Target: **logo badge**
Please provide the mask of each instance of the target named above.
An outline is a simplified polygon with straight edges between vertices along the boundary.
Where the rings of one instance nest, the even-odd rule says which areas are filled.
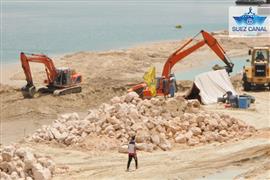
[[[270,35],[270,23],[269,19],[270,19],[269,15],[262,14],[258,14],[258,7],[238,6],[233,6],[235,7],[230,7],[229,12],[229,35],[232,36],[260,36],[265,37],[265,36],[269,37]]]
[[[259,16],[252,12],[252,7],[249,7],[249,12],[242,14],[244,15],[238,16],[233,16],[234,19],[238,25],[262,25],[267,17],[265,16]]]

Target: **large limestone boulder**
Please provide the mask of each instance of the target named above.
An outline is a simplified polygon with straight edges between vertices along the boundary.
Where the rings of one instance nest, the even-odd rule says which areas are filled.
[[[169,140],[167,140],[165,135],[163,134],[161,134],[160,137],[160,144],[158,145],[162,150],[167,151],[172,149],[172,146]]]
[[[111,125],[110,125],[106,127],[104,131],[106,131],[104,132],[108,134],[110,131],[114,131],[114,127]]]
[[[85,120],[87,120],[91,122],[97,121],[99,118],[99,113],[95,110],[90,110],[89,109],[88,114],[85,118]]]
[[[23,159],[23,160],[25,164],[25,170],[28,170],[32,168],[34,163],[36,163],[36,158],[35,158],[33,153],[31,151],[27,150],[24,152]]]
[[[193,132],[189,130],[188,132],[183,135],[185,136],[187,140],[191,139],[193,135]]]
[[[137,132],[136,137],[136,142],[141,143],[146,142],[150,140],[150,136],[149,132],[144,130],[141,130]]]
[[[158,134],[153,134],[151,137],[151,142],[156,145],[160,144],[160,136],[159,138]]]
[[[12,180],[10,176],[10,175],[7,174],[7,173],[0,171],[0,174],[1,180],[3,179],[4,180]]]
[[[13,146],[8,146],[4,147],[4,148],[2,152],[2,157],[3,161],[7,161],[8,162],[12,160],[15,150],[15,147]]]
[[[142,151],[148,152],[152,152],[154,147],[152,144],[142,143],[136,143],[136,149]]]
[[[62,141],[69,135],[67,134],[69,133],[65,132],[62,134],[61,135],[60,131],[55,128],[51,127],[50,130],[56,140],[61,142]]]
[[[55,170],[55,168],[56,164],[50,159],[44,157],[40,157],[41,158],[37,159],[37,162],[41,164],[43,167],[47,168],[52,172],[56,171]]]
[[[134,108],[130,108],[129,111],[128,115],[129,117],[130,118],[134,120],[138,120],[139,118],[139,114],[137,109],[135,108],[137,107],[132,107]]]
[[[204,135],[206,139],[207,142],[212,142],[216,140],[217,139],[216,134],[217,133],[213,132],[209,131],[210,132],[205,132]]]
[[[178,110],[178,104],[176,99],[172,98],[168,99],[165,103],[164,107],[168,112],[172,113],[176,113]]]
[[[18,180],[20,178],[17,172],[15,171],[13,171],[10,176],[12,180]]]
[[[178,143],[186,143],[186,142],[187,139],[185,135],[179,134],[179,135],[175,137],[175,142]]]
[[[125,97],[125,100],[124,101],[128,103],[130,103],[134,98],[138,98],[139,96],[136,92],[132,91],[133,92],[129,92]]]
[[[194,146],[198,144],[199,144],[200,141],[196,138],[190,138],[187,143],[189,146]]]
[[[155,126],[154,122],[150,120],[146,122],[146,125],[149,130],[153,129]]]
[[[5,179],[16,180],[30,179],[41,180],[50,180],[55,169],[55,165],[54,162],[46,157],[41,156],[36,154],[33,154],[31,149],[30,148],[20,147],[17,145],[10,145],[12,146],[7,146],[0,150],[1,154],[1,158],[4,152],[4,157],[5,157],[5,153],[9,152],[9,155],[13,156],[11,158],[4,158],[0,163],[0,179],[7,180]],[[11,151],[13,153],[11,154],[10,153]]]
[[[188,100],[187,103],[186,107],[185,112],[192,113],[198,113],[200,108],[200,102],[197,100]]]
[[[172,145],[171,144],[168,140],[163,140],[165,141],[162,141],[159,145],[160,148],[165,151],[168,151],[172,149]]]
[[[228,136],[228,134],[226,130],[221,130],[219,133],[221,136],[226,137]]]
[[[34,163],[32,170],[34,179],[37,180],[50,180],[52,177],[51,173],[48,168],[44,168],[40,163],[36,163],[35,165]]]
[[[213,127],[210,129],[215,129],[215,128],[219,126],[217,125],[219,125],[217,120],[212,118],[206,120],[206,122],[210,125],[208,126]]]
[[[1,162],[0,165],[0,169],[4,172],[8,174],[10,174],[15,170],[14,163],[10,162],[3,161],[5,162]]]
[[[201,134],[202,132],[200,128],[196,127],[191,127],[190,130],[193,134],[194,135],[196,136]]]

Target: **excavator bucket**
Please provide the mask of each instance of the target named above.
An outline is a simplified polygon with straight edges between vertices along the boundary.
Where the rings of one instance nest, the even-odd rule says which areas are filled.
[[[21,88],[22,95],[23,93],[24,98],[33,98],[36,92],[36,87],[35,86],[31,86],[27,85]]]
[[[233,64],[231,64],[231,67],[227,66],[221,66],[217,64],[216,64],[211,68],[216,71],[217,70],[225,69],[226,70],[228,74],[232,72],[233,70]]]

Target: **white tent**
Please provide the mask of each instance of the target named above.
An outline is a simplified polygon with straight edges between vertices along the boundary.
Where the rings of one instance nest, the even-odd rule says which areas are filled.
[[[203,104],[207,104],[216,103],[218,98],[218,97],[222,97],[227,91],[232,91],[233,95],[237,95],[237,94],[231,82],[227,72],[223,69],[223,70],[212,71],[203,73],[196,76],[194,81],[193,86],[186,96],[188,100],[189,99],[193,99],[196,98],[200,100]]]

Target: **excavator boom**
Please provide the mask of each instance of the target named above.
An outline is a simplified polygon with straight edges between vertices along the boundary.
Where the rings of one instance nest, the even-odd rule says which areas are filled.
[[[31,54],[28,56],[26,56],[26,54],[22,52],[21,52],[20,56],[22,67],[26,76],[26,78],[27,84],[32,85],[33,85],[33,81],[30,67],[29,62],[32,62],[41,63],[45,65],[46,75],[47,73],[48,83],[51,84],[52,84],[54,80],[57,75],[57,72],[52,60],[48,57],[46,55],[36,54]]]
[[[225,52],[223,49],[214,37],[208,33],[202,30],[202,31],[195,36],[182,46],[173,53],[168,59],[165,64],[163,68],[162,76],[168,79],[171,73],[171,69],[172,69],[174,65],[183,59],[187,56],[192,53],[206,44],[210,47],[223,62],[227,65],[226,69],[228,72],[232,72],[233,67],[233,63],[231,63],[227,57]],[[194,45],[184,50],[183,49],[194,40],[194,38],[200,34],[201,33],[203,37],[203,40],[200,41]]]

